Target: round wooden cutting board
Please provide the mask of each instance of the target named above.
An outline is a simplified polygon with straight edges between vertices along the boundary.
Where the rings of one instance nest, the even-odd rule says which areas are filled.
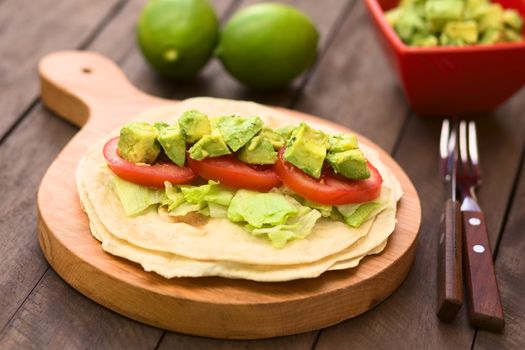
[[[52,53],[42,59],[39,66],[42,100],[48,108],[82,128],[63,150],[52,164],[43,179],[38,192],[39,234],[40,245],[49,263],[64,280],[80,292],[105,307],[136,320],[173,331],[217,338],[263,338],[304,332],[332,325],[365,312],[385,299],[402,283],[409,270],[414,258],[421,213],[418,196],[408,177],[390,156],[361,135],[360,141],[376,149],[382,160],[394,173],[402,184],[404,195],[398,205],[397,224],[385,250],[379,255],[365,258],[357,268],[326,273],[317,278],[280,283],[266,283],[220,278],[176,278],[169,280],[152,273],[147,273],[137,264],[106,254],[90,233],[88,220],[81,208],[75,184],[75,172],[79,159],[92,144],[135,115],[151,108],[178,103],[146,95],[132,86],[118,67],[111,61],[95,53],[74,51]],[[322,124],[345,131],[349,130],[319,118],[291,110],[285,110],[291,124],[303,119],[318,126]]]

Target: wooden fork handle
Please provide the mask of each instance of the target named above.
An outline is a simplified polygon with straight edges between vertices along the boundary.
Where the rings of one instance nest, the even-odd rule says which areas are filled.
[[[438,290],[438,300],[437,315],[440,320],[447,322],[452,321],[461,307],[463,298],[462,272],[461,227],[461,219],[459,202],[449,199],[445,204],[443,227],[444,230],[439,242],[438,253],[438,278],[437,282]]]
[[[497,331],[502,330],[505,323],[494,267],[491,249],[483,212],[466,211],[463,214],[463,222],[464,230],[463,239],[465,262],[465,277],[467,281],[468,299],[468,309],[470,321],[474,326],[488,330]]]

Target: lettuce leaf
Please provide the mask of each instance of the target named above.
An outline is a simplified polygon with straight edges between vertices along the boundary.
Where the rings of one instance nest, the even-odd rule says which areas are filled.
[[[160,189],[154,189],[135,184],[124,180],[116,176],[113,180],[114,187],[119,198],[127,215],[132,216],[139,214],[151,206],[157,204],[163,203],[166,199],[165,191]]]
[[[300,239],[305,237],[310,234],[317,221],[323,215],[317,210],[304,207],[303,208],[301,215],[288,219],[285,224],[260,228],[255,228],[249,225],[246,227],[255,235],[267,235],[274,247],[279,248],[284,247],[287,242],[294,239]]]
[[[209,216],[213,218],[226,218],[227,216],[228,207],[218,204],[212,202],[208,202],[208,204]]]
[[[365,222],[376,215],[386,207],[390,202],[390,197],[391,191],[387,188],[383,189],[381,194],[378,198],[373,201],[362,203],[351,204],[341,205],[336,206],[337,211],[342,215],[345,223],[350,226],[356,228],[361,226]]]
[[[250,225],[259,229],[264,225],[270,225],[274,226],[284,223],[288,217],[298,215],[298,208],[282,194],[274,193],[261,193],[253,191],[240,189],[232,199],[228,211],[228,218],[234,222],[246,221]]]

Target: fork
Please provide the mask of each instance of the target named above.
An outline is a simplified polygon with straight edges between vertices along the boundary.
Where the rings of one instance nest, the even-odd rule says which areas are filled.
[[[475,190],[481,183],[481,173],[479,163],[476,127],[474,121],[467,122],[463,120],[459,125],[459,161],[457,169],[457,183],[461,199],[461,209],[463,225],[464,275],[467,282],[468,309],[470,321],[476,327],[497,331],[504,327],[504,318],[496,278],[489,239],[484,215],[477,202]]]

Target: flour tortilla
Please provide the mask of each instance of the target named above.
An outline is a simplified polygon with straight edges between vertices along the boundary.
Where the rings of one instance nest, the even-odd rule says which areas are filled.
[[[166,278],[183,277],[196,277],[215,276],[238,279],[245,279],[262,282],[277,282],[316,277],[328,270],[334,270],[345,269],[357,266],[366,255],[378,253],[384,249],[386,241],[364,254],[358,255],[363,249],[357,249],[353,258],[343,260],[344,267],[337,261],[341,258],[339,254],[308,264],[286,265],[252,265],[223,261],[208,261],[189,259],[178,255],[141,248],[129,243],[114,236],[106,229],[97,217],[84,191],[80,192],[81,199],[84,204],[84,208],[90,219],[90,227],[94,237],[102,242],[102,248],[109,253],[141,264],[145,271],[154,272]],[[392,221],[390,216],[396,214],[390,209],[384,211],[373,220],[372,228],[375,234],[383,232],[383,226]]]
[[[196,275],[200,276],[215,275],[236,278],[246,278],[244,273],[232,273],[231,263],[237,263],[245,266],[262,265],[258,268],[268,269],[272,266],[310,264],[332,256],[337,257],[328,267],[335,266],[335,261],[342,259],[353,266],[352,260],[361,257],[352,252],[354,243],[367,235],[372,226],[372,221],[366,223],[358,229],[353,229],[341,223],[325,219],[321,220],[306,239],[294,241],[281,249],[274,249],[267,239],[252,236],[239,226],[224,219],[210,219],[205,226],[197,228],[184,223],[169,223],[154,211],[132,218],[126,216],[110,184],[113,174],[106,166],[102,154],[102,146],[107,139],[93,147],[82,160],[77,170],[77,182],[86,208],[91,202],[92,214],[88,211],[95,236],[106,243],[104,249],[111,249],[113,253],[141,263],[144,267],[167,277],[171,276]],[[150,122],[157,121],[173,122],[182,112],[193,108],[205,112],[211,117],[232,114],[248,116],[259,114],[272,128],[288,124],[279,122],[281,112],[252,103],[205,98],[189,99],[173,107],[164,107],[141,115],[136,119]],[[400,185],[395,178],[381,163],[374,151],[363,146],[363,151],[382,174],[385,184],[392,188],[392,194],[394,201],[401,197]],[[155,256],[174,257],[194,260],[199,260],[192,266],[201,272],[171,272],[166,260],[149,262]],[[395,201],[389,207],[393,214],[384,219],[389,227],[395,223]],[[218,272],[217,261],[228,266],[229,272]],[[392,232],[378,228],[379,235],[386,237]],[[203,261],[209,263],[213,260],[214,267],[201,265]],[[281,270],[279,278],[290,278]],[[370,240],[368,244],[375,244],[376,240]],[[364,247],[375,248],[374,246],[360,245]],[[319,271],[311,267],[309,271]]]

